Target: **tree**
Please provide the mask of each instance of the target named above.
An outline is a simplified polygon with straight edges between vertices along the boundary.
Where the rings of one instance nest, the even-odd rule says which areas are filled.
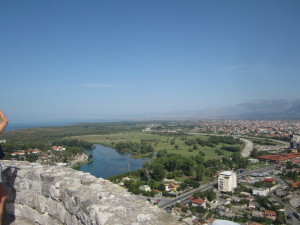
[[[176,173],[175,172],[171,172],[167,174],[167,178],[170,179],[174,179],[176,177]]]
[[[258,157],[258,150],[255,148],[251,151],[250,156],[250,157],[254,157],[254,158]]]
[[[166,155],[167,155],[167,150],[159,150],[157,154],[157,158],[160,158]]]
[[[286,164],[286,169],[292,169],[294,167],[292,162],[291,161],[287,161]]]
[[[202,197],[202,193],[200,191],[196,191],[193,195],[194,200],[195,199],[200,198]]]
[[[215,199],[216,198],[216,194],[213,190],[209,190],[205,192],[206,196],[206,198],[209,200],[207,201],[211,201]]]
[[[203,166],[200,166],[196,168],[196,175],[195,179],[198,181],[202,181],[203,180],[204,170],[205,170]]]
[[[146,180],[150,180],[150,176],[149,172],[150,168],[150,164],[149,161],[145,161],[143,164],[144,171],[145,177],[148,179]]]
[[[153,169],[153,179],[158,181],[163,179],[165,177],[165,173],[164,166],[160,163],[156,163],[152,165]]]
[[[163,191],[167,190],[165,189],[165,185],[161,183],[158,187],[158,190]]]
[[[201,215],[204,215],[202,214],[206,213],[206,209],[205,208],[201,206],[196,206],[198,207],[195,207],[196,212]]]
[[[184,183],[193,188],[198,188],[200,185],[200,183],[192,179],[187,179],[189,180],[185,180]]]
[[[185,158],[184,163],[182,167],[182,169],[183,173],[187,176],[191,176],[193,174],[194,166],[194,161],[190,158]]]

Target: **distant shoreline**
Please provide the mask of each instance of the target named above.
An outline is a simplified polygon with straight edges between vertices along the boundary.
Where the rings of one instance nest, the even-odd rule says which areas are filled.
[[[82,121],[78,120],[80,121],[68,121],[70,122],[65,121],[61,121],[45,122],[10,122],[7,127],[6,130],[7,131],[11,131],[24,129],[39,128],[46,127],[50,127],[69,126],[74,125],[82,123],[95,123],[114,122],[121,122],[121,120],[108,120],[90,121]]]
[[[9,123],[6,129],[7,131],[11,131],[23,129],[37,128],[46,127],[64,126],[73,125],[77,123],[77,122],[58,122],[37,122],[35,123],[25,122],[23,123]]]

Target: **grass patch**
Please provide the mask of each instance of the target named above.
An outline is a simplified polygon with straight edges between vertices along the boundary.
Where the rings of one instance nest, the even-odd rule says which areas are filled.
[[[185,144],[187,140],[196,140],[197,137],[205,141],[207,141],[209,137],[207,136],[174,136],[168,136],[150,133],[142,132],[122,132],[113,134],[97,135],[89,135],[75,136],[71,137],[77,139],[87,141],[95,144],[99,144],[110,147],[114,148],[116,143],[121,142],[139,142],[144,141],[152,145],[155,151],[157,152],[160,150],[167,150],[168,153],[172,153],[181,154],[187,156],[194,156],[203,154],[204,159],[210,159],[221,158],[224,156],[228,156],[233,153],[228,151],[220,149],[226,144],[219,143],[213,147],[206,146],[202,146],[198,144],[190,145]],[[235,146],[242,149],[243,143],[231,145],[229,146]],[[225,145],[228,146],[228,144]]]

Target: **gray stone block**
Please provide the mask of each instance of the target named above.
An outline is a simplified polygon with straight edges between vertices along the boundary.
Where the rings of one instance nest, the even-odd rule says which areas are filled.
[[[70,168],[47,166],[41,166],[40,164],[17,161],[11,161],[3,160],[3,183],[8,196],[8,201],[6,205],[6,219],[14,220],[16,225],[20,224],[20,221],[25,221],[24,225],[28,224],[45,225],[115,225],[119,224],[138,225],[167,225],[180,224],[176,218],[146,201],[142,198],[128,193],[125,189],[102,178],[97,178],[89,174],[74,170]]]

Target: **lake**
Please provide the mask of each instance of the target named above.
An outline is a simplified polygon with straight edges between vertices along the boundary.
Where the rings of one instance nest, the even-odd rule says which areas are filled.
[[[82,165],[78,170],[85,172],[91,173],[93,175],[97,177],[107,178],[116,175],[130,171],[136,170],[142,168],[143,162],[150,159],[134,159],[130,158],[131,154],[129,153],[125,153],[119,154],[115,149],[107,147],[100,145],[95,145],[96,148],[92,150],[86,150],[86,154],[93,154],[93,162],[91,163]]]

